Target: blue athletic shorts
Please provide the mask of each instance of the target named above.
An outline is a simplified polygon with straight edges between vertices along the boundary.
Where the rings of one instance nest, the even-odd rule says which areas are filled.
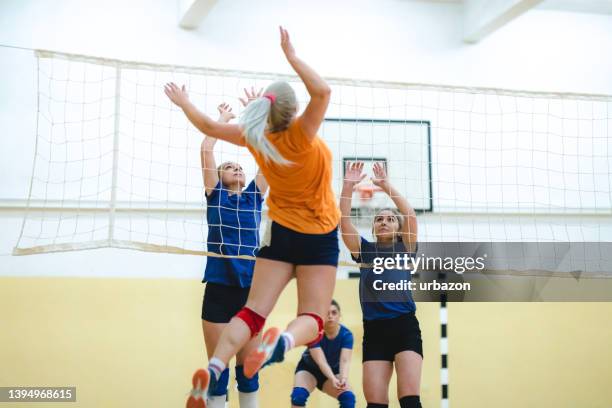
[[[214,323],[229,323],[232,317],[237,314],[239,310],[243,308],[247,300],[250,288],[244,288],[237,286],[228,286],[207,281],[204,293],[201,315],[202,320]]]
[[[324,384],[328,379],[321,371],[318,366],[313,366],[309,364],[302,359],[301,359],[298,364],[296,368],[295,373],[302,371],[306,371],[315,377],[316,381],[316,386],[319,390],[323,389]],[[334,372],[334,374],[338,374],[338,372]]]
[[[268,226],[266,233],[270,235],[265,238],[267,245],[260,248],[256,257],[280,261],[297,265],[329,265],[337,267],[339,256],[338,227],[328,233],[322,234],[307,234],[294,231],[275,222]]]
[[[364,327],[362,360],[363,362],[375,360],[386,361],[394,361],[396,354],[405,351],[413,351],[423,357],[422,338],[419,323],[414,312],[413,312],[389,319],[364,320]]]

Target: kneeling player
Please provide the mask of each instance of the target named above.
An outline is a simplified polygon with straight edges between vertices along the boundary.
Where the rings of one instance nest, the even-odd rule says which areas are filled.
[[[340,315],[340,307],[336,301],[332,300],[324,327],[324,336],[318,343],[309,347],[304,353],[296,368],[294,386],[291,396],[292,407],[305,407],[308,397],[315,387],[338,400],[341,408],[353,408],[355,404],[355,396],[350,389],[347,379],[353,344],[353,336],[350,330],[339,323]]]

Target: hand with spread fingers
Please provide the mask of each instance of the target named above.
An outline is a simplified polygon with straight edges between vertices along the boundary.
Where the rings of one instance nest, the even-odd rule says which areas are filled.
[[[261,88],[256,92],[254,86],[253,88],[252,86],[250,91],[246,88],[244,88],[244,94],[245,92],[246,99],[242,98],[238,98],[244,107],[246,107],[249,103],[258,98],[262,96],[263,92],[263,88]]]
[[[345,167],[344,182],[345,184],[349,184],[353,187],[364,179],[367,175],[363,173],[364,163],[362,162],[347,162]]]
[[[389,182],[387,173],[385,167],[384,163],[378,162],[373,163],[373,172],[372,183],[376,186],[380,188],[385,191],[388,191],[389,187]]]
[[[189,97],[184,84],[180,87],[173,82],[169,82],[164,87],[164,92],[173,103],[179,107],[182,107],[189,101]]]
[[[217,108],[219,112],[220,116],[218,121],[224,123],[226,123],[230,121],[236,117],[232,110],[231,106],[223,101]]]

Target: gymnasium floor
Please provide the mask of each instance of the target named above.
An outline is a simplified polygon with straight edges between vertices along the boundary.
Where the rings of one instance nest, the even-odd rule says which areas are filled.
[[[0,307],[2,317],[0,385],[77,386],[77,403],[53,404],[58,407],[183,407],[192,371],[206,363],[199,316],[203,286],[196,281],[183,279],[67,278],[0,278]],[[609,385],[612,374],[612,303],[448,303],[449,407],[612,407],[612,389]],[[418,303],[418,314],[423,335],[425,356],[422,383],[423,407],[439,407],[441,402],[440,379],[440,303]],[[350,379],[358,397],[358,406],[365,406],[361,389],[361,327],[356,280],[339,280],[335,296],[343,307],[343,323],[353,331],[356,339]],[[287,363],[264,370],[261,377],[260,407],[288,406],[292,375],[300,350],[290,352]],[[280,325],[286,323],[295,314],[294,287],[290,287],[283,295],[269,322]],[[337,407],[337,401],[314,392],[309,407]],[[237,395],[230,384],[230,407],[237,407]],[[390,388],[391,407],[397,407],[394,387]]]

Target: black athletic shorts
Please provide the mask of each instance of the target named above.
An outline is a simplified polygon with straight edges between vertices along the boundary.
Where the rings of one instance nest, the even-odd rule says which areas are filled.
[[[409,313],[395,318],[376,320],[364,320],[363,353],[362,362],[374,360],[394,361],[395,355],[403,351],[411,350],[423,356],[421,333],[418,321],[414,313]]]
[[[269,240],[268,245],[260,247],[257,257],[280,261],[290,263],[294,265],[329,265],[337,267],[339,256],[338,227],[328,233],[322,234],[307,234],[294,231],[273,221],[265,233],[265,239]]]
[[[231,319],[246,303],[250,288],[244,288],[237,286],[228,286],[210,282],[206,282],[202,306],[201,319],[213,323],[228,323]]]
[[[319,390],[322,390],[324,384],[328,379],[321,371],[318,366],[314,366],[308,363],[301,358],[296,368],[295,373],[302,371],[306,371],[315,377],[317,385],[316,385]],[[334,372],[334,374],[338,374],[338,372]]]

